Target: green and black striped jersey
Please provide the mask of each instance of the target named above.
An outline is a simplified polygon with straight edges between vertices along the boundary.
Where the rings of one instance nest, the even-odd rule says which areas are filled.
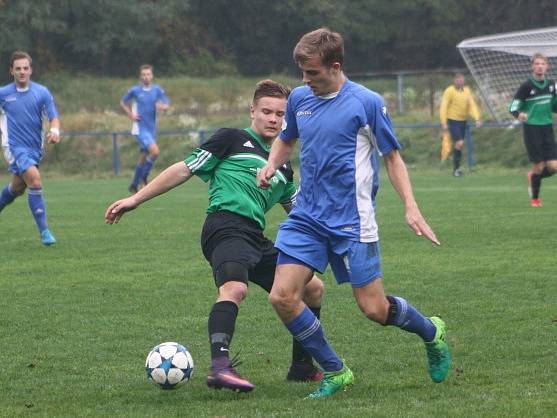
[[[275,175],[271,180],[271,187],[264,189],[259,188],[256,183],[257,172],[266,165],[270,150],[270,145],[266,144],[262,138],[251,129],[239,129],[225,128],[219,130],[206,142],[194,150],[184,161],[192,172],[206,182],[210,181],[209,194],[209,206],[206,213],[212,213],[220,211],[229,211],[251,219],[257,222],[263,230],[265,226],[265,213],[278,203],[288,206],[292,204],[296,190],[293,180],[293,171],[289,162],[277,170]]]
[[[520,112],[525,112],[529,116],[525,123],[531,125],[549,125],[553,123],[552,111],[556,110],[557,105],[556,86],[554,81],[547,79],[542,81],[538,81],[530,77],[520,87],[516,93],[509,107],[509,112],[517,117]]]

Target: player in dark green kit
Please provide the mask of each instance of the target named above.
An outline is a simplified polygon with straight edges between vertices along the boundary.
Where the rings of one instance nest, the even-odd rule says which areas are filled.
[[[532,168],[528,173],[528,191],[530,195],[532,207],[541,207],[542,203],[539,197],[542,179],[553,175],[557,170],[557,148],[553,128],[553,119],[552,112],[557,111],[556,83],[552,80],[546,79],[546,74],[549,64],[546,56],[540,53],[535,53],[531,60],[532,75],[521,85],[509,107],[509,112],[523,124],[524,141],[529,158],[534,164]]]
[[[219,295],[210,313],[208,323],[212,365],[207,381],[208,386],[218,389],[223,388],[245,392],[251,391],[255,386],[235,371],[234,361],[229,359],[229,347],[233,334],[240,304],[246,296],[249,281],[257,284],[270,293],[273,284],[277,255],[273,242],[264,237],[265,213],[278,202],[289,212],[294,200],[296,190],[293,181],[293,172],[289,162],[281,167],[271,181],[272,185],[268,190],[257,187],[256,178],[257,172],[266,165],[271,145],[281,130],[289,89],[271,80],[264,80],[257,84],[250,110],[251,126],[246,129],[220,129],[205,143],[195,150],[183,161],[170,166],[151,182],[133,196],[114,202],[105,212],[105,221],[110,224],[117,223],[124,213],[134,209],[142,203],[183,183],[195,174],[204,181],[210,182],[208,215],[204,224],[201,239],[203,253],[211,265]],[[314,366],[312,357],[293,339],[293,356],[287,379],[302,381],[322,379],[322,371]],[[323,283],[315,275],[305,288],[304,300],[315,314],[319,315],[323,290]]]

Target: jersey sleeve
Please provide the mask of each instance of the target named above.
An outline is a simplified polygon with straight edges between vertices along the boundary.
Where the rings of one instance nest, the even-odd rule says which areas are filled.
[[[210,180],[215,170],[228,153],[231,142],[227,129],[220,129],[198,148],[194,149],[190,155],[186,157],[184,161],[192,173],[196,175],[204,181],[206,182]]]
[[[121,101],[125,103],[127,103],[132,100],[135,96],[135,88],[131,87],[127,92],[122,98]]]
[[[469,97],[468,105],[469,104],[468,110],[470,115],[476,122],[480,120],[480,115],[479,108],[472,92],[470,88],[467,88],[467,92]]]
[[[296,119],[296,115],[295,102],[294,94],[290,94],[288,100],[283,124],[283,128],[280,135],[280,139],[287,142],[298,138],[299,134]]]
[[[445,90],[443,94],[440,106],[440,120],[443,125],[447,124],[448,116],[448,109],[451,99],[451,92],[450,87],[446,89]]]
[[[53,96],[48,89],[45,89],[43,96],[43,107],[44,111],[47,116],[49,121],[52,121],[53,119],[58,118],[58,112],[56,107],[54,98]]]
[[[391,151],[402,148],[396,137],[394,131],[387,107],[382,99],[378,94],[373,99],[373,105],[371,108],[371,114],[367,116],[372,122],[371,126],[372,132],[377,142],[377,148],[382,155],[389,154]]]
[[[158,92],[158,96],[157,100],[160,101],[165,104],[170,104],[170,100],[166,94],[164,89],[163,88],[159,86]]]
[[[521,111],[522,111],[524,104],[525,99],[528,97],[529,87],[527,82],[524,82],[519,88],[514,96],[512,101],[509,107],[509,111],[516,119]]]

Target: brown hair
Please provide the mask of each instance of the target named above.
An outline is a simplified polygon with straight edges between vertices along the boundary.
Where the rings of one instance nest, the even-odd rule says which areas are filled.
[[[145,64],[141,65],[139,69],[140,73],[141,73],[142,70],[146,70],[148,69],[152,71],[153,73],[153,66],[149,64]]]
[[[530,63],[533,64],[536,59],[542,59],[547,63],[549,62],[547,56],[539,52],[535,53],[534,53],[531,59]]]
[[[316,55],[320,57],[323,65],[328,66],[336,62],[343,64],[344,58],[344,42],[343,38],[339,33],[330,31],[328,28],[321,28],[305,34],[301,38],[294,49],[293,56],[296,63],[303,63]]]
[[[255,89],[253,97],[253,102],[254,104],[260,99],[264,97],[285,98],[288,98],[291,89],[279,83],[269,79],[267,79],[258,82]]]
[[[13,63],[14,65],[15,60],[23,59],[27,59],[29,62],[30,67],[32,64],[32,59],[30,55],[26,52],[21,50],[17,50],[12,53],[10,63],[10,68],[13,68]]]

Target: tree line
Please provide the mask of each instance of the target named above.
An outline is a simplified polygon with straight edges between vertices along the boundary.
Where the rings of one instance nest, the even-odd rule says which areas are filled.
[[[254,76],[276,73],[297,73],[292,59],[292,48],[303,33],[324,25],[343,34],[346,45],[346,71],[351,72],[446,68],[464,66],[455,45],[465,38],[503,32],[554,26],[557,13],[557,2],[553,0],[539,0],[534,3],[528,0],[344,0],[287,0],[272,2],[252,0],[0,0],[0,62],[7,71],[9,64],[9,56],[14,49],[24,49],[31,53],[35,61],[35,70],[41,72],[61,71],[116,76],[130,76],[141,63],[152,63],[161,75],[211,76],[220,74]],[[9,78],[5,70],[0,77]]]

